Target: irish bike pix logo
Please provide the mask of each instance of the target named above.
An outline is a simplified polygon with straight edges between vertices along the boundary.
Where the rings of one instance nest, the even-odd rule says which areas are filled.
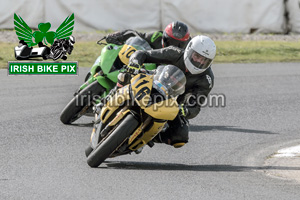
[[[22,17],[14,13],[14,28],[20,43],[14,48],[15,59],[19,61],[8,61],[8,75],[37,75],[41,74],[52,75],[58,74],[59,75],[78,75],[78,62],[73,62],[66,61],[73,51],[75,42],[75,37],[72,35],[74,27],[74,13],[73,13],[65,19],[55,31],[50,31],[51,26],[51,22],[41,23],[38,24],[38,30],[32,30],[23,19]]]

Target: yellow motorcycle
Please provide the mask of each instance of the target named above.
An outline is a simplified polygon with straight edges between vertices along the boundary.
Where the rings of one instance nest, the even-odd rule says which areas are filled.
[[[132,153],[133,152],[140,153],[142,148],[148,144],[151,148],[154,144],[152,140],[157,134],[163,130],[168,120],[174,120],[179,111],[178,104],[176,100],[177,96],[184,93],[185,89],[186,79],[184,73],[175,66],[171,65],[157,67],[156,74],[143,73],[139,73],[132,78],[129,84],[119,89],[107,102],[102,108],[99,116],[96,116],[95,126],[91,135],[89,148],[86,151],[88,165],[92,167],[98,167],[105,159]]]

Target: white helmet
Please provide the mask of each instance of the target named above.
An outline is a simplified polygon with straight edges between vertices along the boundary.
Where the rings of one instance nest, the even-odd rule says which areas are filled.
[[[188,44],[185,50],[184,55],[184,59],[185,65],[188,70],[191,74],[199,74],[203,72],[208,68],[210,67],[216,54],[216,46],[214,42],[209,37],[201,35],[197,35],[199,36],[194,37]]]

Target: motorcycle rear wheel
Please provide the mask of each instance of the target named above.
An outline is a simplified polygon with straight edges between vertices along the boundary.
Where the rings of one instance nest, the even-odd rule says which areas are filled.
[[[102,95],[102,93],[106,90],[96,81],[95,81],[79,92],[66,106],[63,110],[60,116],[60,119],[62,123],[66,124],[70,124],[82,116],[83,112],[80,116],[80,112],[90,103],[91,105],[94,96],[97,95]],[[82,103],[81,99],[83,99]],[[76,105],[79,104],[81,105]]]
[[[87,162],[90,167],[97,167],[103,162],[124,142],[127,137],[129,137],[138,126],[139,124],[138,120],[131,114],[128,114],[124,119],[112,133],[103,141],[88,155]]]

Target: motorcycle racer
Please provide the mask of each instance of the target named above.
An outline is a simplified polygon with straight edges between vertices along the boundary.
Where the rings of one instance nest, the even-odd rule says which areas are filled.
[[[164,31],[159,31],[146,33],[142,33],[134,30],[128,29],[110,34],[109,33],[106,37],[106,41],[109,43],[120,45],[124,44],[125,41],[129,38],[135,36],[139,36],[147,41],[153,49],[157,49],[170,46],[172,45],[177,47],[184,48],[191,39],[188,27],[185,23],[177,21],[171,23],[167,25]]]
[[[211,65],[216,54],[216,45],[208,36],[198,35],[189,42],[185,50],[177,47],[171,46],[165,48],[145,51],[138,51],[131,55],[129,62],[129,68],[136,70],[136,69],[140,69],[143,63],[156,63],[171,64],[177,66],[185,73],[187,81],[184,94],[178,97],[180,113],[173,121],[168,121],[169,128],[164,132],[157,135],[154,141],[161,142],[172,145],[175,147],[180,147],[188,142],[188,123],[186,119],[191,119],[195,117],[200,113],[201,105],[206,99],[204,98],[207,97],[213,87],[214,81],[214,76],[211,67]]]

